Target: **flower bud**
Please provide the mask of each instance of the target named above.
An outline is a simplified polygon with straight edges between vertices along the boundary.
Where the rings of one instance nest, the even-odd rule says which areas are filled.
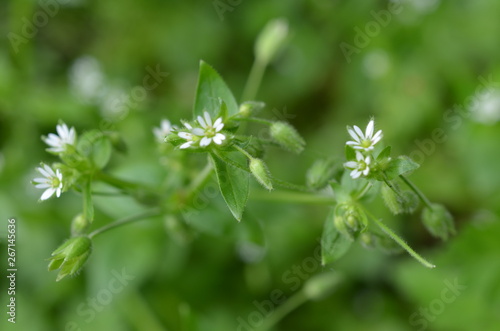
[[[242,117],[247,118],[251,116],[253,114],[259,111],[265,107],[265,103],[256,101],[247,101],[243,103],[242,103],[239,108],[239,115]]]
[[[257,60],[263,63],[267,64],[271,62],[276,56],[280,50],[284,45],[286,38],[288,34],[288,24],[286,20],[282,19],[274,19],[267,24],[259,35],[256,41],[254,50]]]
[[[306,180],[308,187],[315,189],[321,189],[328,185],[328,183],[334,176],[338,168],[336,168],[332,160],[317,160],[311,167],[307,172],[306,176]]]
[[[379,249],[388,254],[396,254],[401,252],[402,248],[393,240],[385,234],[376,233],[370,232],[365,232],[360,235],[360,241],[362,245],[366,248],[375,248]]]
[[[336,207],[335,210],[334,223],[337,229],[345,235],[349,237],[353,240],[366,228],[367,224],[367,220],[366,216],[360,209],[353,205],[341,204]]]
[[[72,236],[77,236],[83,234],[90,224],[90,222],[85,218],[83,214],[79,214],[73,218],[71,225],[71,230]]]
[[[411,213],[415,211],[419,204],[418,198],[414,192],[410,191],[402,191],[396,183],[392,182],[391,184],[392,188],[387,185],[383,185],[381,191],[383,199],[386,205],[394,215],[405,213]]]
[[[422,220],[424,225],[431,234],[436,237],[439,237],[443,240],[447,240],[450,233],[451,234],[455,234],[455,229],[452,216],[445,207],[439,204],[432,204],[432,208],[427,207],[423,210],[422,215]]]
[[[319,300],[324,298],[331,294],[337,287],[342,280],[342,276],[335,272],[325,272],[314,276],[309,279],[304,286],[303,292],[308,299],[313,300]]]
[[[90,238],[86,236],[77,236],[69,239],[52,253],[52,256],[48,268],[49,271],[60,269],[56,282],[68,275],[72,276],[78,273],[90,255],[92,248],[92,243]]]
[[[250,166],[249,167],[251,172],[260,184],[270,191],[273,189],[272,181],[270,175],[269,171],[267,167],[264,162],[260,159],[254,158],[252,158],[250,162]]]
[[[271,126],[270,131],[272,139],[276,142],[282,147],[293,152],[298,154],[302,152],[304,148],[305,144],[304,140],[297,132],[292,126],[287,123],[283,122],[274,122]]]

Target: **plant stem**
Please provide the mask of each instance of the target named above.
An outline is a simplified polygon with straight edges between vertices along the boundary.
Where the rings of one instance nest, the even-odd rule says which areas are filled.
[[[103,172],[96,172],[94,178],[101,181],[106,183],[118,189],[126,191],[131,189],[135,189],[140,186],[142,186],[140,184],[131,182],[121,179],[115,177],[107,174]]]
[[[253,63],[246,85],[242,97],[242,101],[250,101],[254,99],[260,86],[267,64],[263,62],[256,58]]]
[[[248,152],[239,146],[235,145],[234,146],[235,148],[243,154],[251,161],[253,158]]]
[[[260,118],[250,117],[238,117],[234,119],[240,121],[241,121],[258,123],[264,125],[271,126],[274,122],[272,121]]]
[[[264,321],[260,328],[256,329],[260,331],[264,331],[268,330],[282,320],[286,316],[301,305],[305,303],[308,299],[305,294],[301,291],[300,291],[294,295],[284,303],[276,308],[276,310],[270,314],[268,316]]]
[[[368,191],[372,186],[372,184],[369,180],[364,187],[359,192],[354,198],[356,200],[357,200],[363,197]]]
[[[428,198],[423,194],[424,193],[417,188],[409,179],[402,175],[398,176],[407,184],[409,188],[413,190],[424,204],[427,207],[432,210],[432,204]]]
[[[154,208],[154,209],[132,216],[121,219],[106,225],[94,231],[87,236],[90,238],[92,238],[98,235],[114,228],[118,227],[137,221],[148,218],[159,216],[164,213],[158,208]]]
[[[428,268],[435,268],[436,266],[426,260],[412,249],[408,244],[388,227],[378,219],[375,217],[365,209],[365,211],[376,224],[378,226],[397,243],[404,249],[413,257],[423,265]]]
[[[273,182],[274,183],[278,186],[289,189],[304,192],[311,192],[311,189],[305,186],[299,185],[282,180],[276,178],[272,176],[270,176]]]
[[[312,194],[295,192],[283,191],[275,191],[271,192],[263,191],[259,191],[256,193],[251,192],[251,199],[262,201],[282,202],[287,203],[299,203],[315,205],[333,205],[336,201],[333,197],[329,196],[317,195]]]

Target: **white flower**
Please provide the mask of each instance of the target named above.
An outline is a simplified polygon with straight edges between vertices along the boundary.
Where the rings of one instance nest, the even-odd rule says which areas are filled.
[[[345,168],[353,169],[350,174],[352,178],[357,179],[355,178],[359,178],[362,175],[367,176],[369,172],[369,166],[371,161],[371,157],[370,156],[364,157],[363,154],[358,151],[356,151],[356,161],[351,161],[344,163]]]
[[[349,141],[346,143],[356,150],[369,151],[374,150],[374,145],[379,142],[382,138],[382,130],[380,130],[374,135],[374,120],[372,119],[368,124],[364,135],[359,126],[355,126],[352,128],[348,127],[348,132],[355,141]]]
[[[49,165],[42,164],[42,167],[38,167],[36,170],[45,177],[43,178],[35,178],[33,181],[36,188],[46,189],[42,195],[40,199],[45,200],[51,197],[55,192],[57,197],[61,196],[61,192],[63,187],[62,175],[59,169],[56,170],[56,173]]]
[[[157,127],[153,128],[153,132],[158,142],[163,142],[165,137],[166,136],[170,134],[172,130],[172,127],[170,121],[163,119],[161,122],[160,127]]]
[[[224,125],[221,117],[217,118],[213,124],[211,117],[209,113],[205,111],[204,113],[204,117],[198,115],[197,119],[200,125],[204,131],[203,137],[200,142],[200,146],[203,147],[208,146],[212,141],[220,146],[226,138],[225,134],[218,133],[223,129]]]
[[[56,153],[61,153],[66,151],[66,145],[75,145],[76,139],[76,132],[73,126],[70,130],[66,124],[63,123],[56,126],[56,128],[58,135],[51,133],[46,137],[42,138],[47,145],[52,146],[47,150]]]
[[[184,123],[184,126],[191,132],[179,132],[178,135],[181,139],[182,138],[188,141],[179,147],[181,149],[185,149],[191,147],[195,143],[199,141],[199,146],[204,147],[208,146],[212,141],[216,144],[220,145],[226,138],[225,134],[220,133],[224,126],[222,122],[222,118],[217,118],[213,123],[209,113],[204,111],[204,116],[198,116],[197,119],[198,122],[201,127],[194,128],[188,123]]]

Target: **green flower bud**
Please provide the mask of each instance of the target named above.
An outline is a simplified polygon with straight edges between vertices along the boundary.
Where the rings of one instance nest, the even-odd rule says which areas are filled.
[[[314,276],[309,279],[304,286],[303,292],[308,299],[313,300],[319,300],[324,298],[328,296],[337,288],[339,284],[344,278],[336,272],[325,272]]]
[[[335,210],[334,223],[337,229],[345,235],[349,237],[353,240],[362,232],[363,232],[367,225],[367,219],[365,214],[360,209],[353,205],[341,204],[336,207]]]
[[[445,207],[439,204],[432,204],[432,208],[425,207],[422,213],[422,220],[424,225],[431,234],[436,237],[439,237],[443,240],[447,240],[450,233],[451,235],[456,233],[452,216]]]
[[[360,241],[362,245],[366,248],[379,249],[388,254],[395,254],[400,253],[403,249],[393,240],[384,233],[365,232],[360,235]]]
[[[285,43],[286,38],[288,34],[288,23],[283,19],[274,19],[267,24],[259,35],[256,41],[254,50],[257,60],[261,62],[266,64],[271,62],[276,56]]]
[[[306,176],[306,180],[308,187],[315,189],[321,189],[328,185],[328,183],[334,176],[338,169],[332,160],[317,160],[311,167],[307,172]]]
[[[71,230],[72,236],[77,236],[83,234],[90,224],[90,222],[85,218],[83,214],[79,214],[73,218],[71,225]]]
[[[259,111],[265,107],[265,103],[256,101],[249,101],[242,103],[239,108],[239,115],[242,117],[247,118]]]
[[[86,236],[77,236],[69,239],[52,253],[52,256],[48,268],[49,271],[60,269],[56,281],[60,280],[68,275],[72,276],[78,273],[90,255],[92,248],[92,243],[90,238]]]
[[[304,148],[305,144],[304,140],[292,126],[287,123],[283,122],[274,122],[271,126],[270,130],[271,136],[275,142],[276,142],[282,147],[293,152],[298,154],[302,152]]]
[[[381,191],[383,199],[386,205],[394,215],[405,213],[411,213],[415,211],[419,204],[418,196],[414,192],[410,191],[402,191],[399,187],[396,182],[391,182],[392,188],[387,185],[383,185]]]
[[[267,189],[271,191],[273,188],[271,177],[268,169],[266,165],[261,159],[254,158],[250,160],[250,165],[249,167],[251,172],[258,182]]]

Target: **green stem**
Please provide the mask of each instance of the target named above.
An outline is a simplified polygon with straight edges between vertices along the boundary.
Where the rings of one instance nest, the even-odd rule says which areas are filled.
[[[251,122],[258,123],[264,125],[270,126],[274,124],[274,122],[272,121],[260,118],[250,117],[236,117],[235,120],[240,121]]]
[[[205,167],[192,182],[189,186],[187,190],[186,196],[186,200],[190,200],[207,182],[210,178],[213,172],[213,168],[212,164],[209,159]]]
[[[359,192],[359,193],[354,196],[354,199],[357,200],[363,197],[368,191],[372,186],[372,184],[369,180],[362,189]]]
[[[402,175],[398,176],[407,184],[409,188],[413,190],[424,204],[427,207],[432,210],[432,204],[428,198],[423,194],[424,193],[417,188],[409,179]]]
[[[254,159],[248,152],[239,146],[235,145],[234,146],[235,148],[243,154],[251,161],[253,159]]]
[[[316,205],[333,205],[336,201],[333,197],[329,196],[318,195],[298,192],[280,191],[275,191],[271,192],[265,191],[257,191],[256,193],[252,192],[251,195],[251,199],[259,201],[281,202],[288,203],[298,203]]]
[[[159,216],[164,213],[158,208],[154,208],[154,209],[132,216],[121,219],[106,225],[92,232],[87,237],[92,238],[100,234],[112,229],[134,222],[144,219]]]
[[[268,316],[264,321],[264,322],[258,330],[261,331],[265,331],[270,329],[279,322],[290,313],[308,300],[307,296],[301,291],[294,295],[284,303],[276,308],[276,310],[270,314]]]
[[[94,176],[94,179],[99,180],[112,186],[121,190],[126,191],[135,189],[141,186],[140,184],[131,182],[121,179],[115,177],[102,172],[96,172]]]
[[[260,86],[267,64],[263,62],[256,58],[253,63],[246,85],[242,97],[242,101],[249,101],[254,99]]]
[[[295,184],[282,180],[276,178],[272,176],[270,176],[273,182],[274,183],[278,186],[289,189],[304,192],[311,192],[311,189],[305,186]]]
[[[397,243],[404,249],[413,257],[423,265],[428,268],[435,268],[436,266],[426,260],[412,249],[407,243],[388,227],[378,219],[375,217],[365,209],[365,211],[376,224],[378,226]]]
[[[218,158],[224,162],[232,166],[242,170],[248,173],[251,173],[249,169],[242,166],[236,162],[226,157],[220,153],[216,151],[215,150],[213,154]]]

